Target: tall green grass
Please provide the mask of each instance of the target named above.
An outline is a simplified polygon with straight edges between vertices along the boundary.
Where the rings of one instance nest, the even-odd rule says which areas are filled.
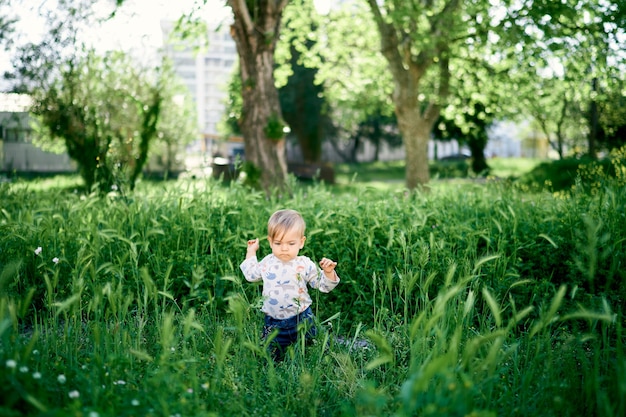
[[[626,191],[621,180],[607,178],[591,191],[582,185],[565,193],[530,193],[510,183],[451,184],[424,194],[356,187],[357,192],[338,195],[324,184],[295,189],[293,196],[268,196],[233,183],[227,186],[211,180],[189,180],[160,184],[140,183],[135,195],[83,195],[65,187],[44,189],[35,183],[0,184],[0,415],[168,416],[259,415],[277,416],[550,415],[624,416],[626,409],[623,300],[625,291],[623,270]],[[307,244],[301,253],[318,260],[324,256],[337,260],[341,284],[331,294],[312,293],[321,332],[315,345],[296,344],[284,362],[275,365],[260,340],[259,285],[246,283],[239,272],[247,238],[264,236],[267,217],[280,206],[299,209],[307,221]]]

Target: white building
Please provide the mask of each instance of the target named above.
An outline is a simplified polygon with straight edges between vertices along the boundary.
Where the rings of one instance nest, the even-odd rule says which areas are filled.
[[[218,151],[216,143],[220,138],[218,130],[218,124],[223,118],[226,107],[227,91],[238,57],[235,43],[228,30],[228,25],[222,25],[221,30],[209,29],[208,34],[208,47],[192,45],[188,42],[183,43],[167,41],[174,25],[173,21],[162,21],[161,25],[164,42],[163,53],[172,60],[176,74],[180,77],[187,86],[196,105],[198,121],[198,126],[202,134],[202,138],[190,146],[189,151],[192,155],[210,156]]]

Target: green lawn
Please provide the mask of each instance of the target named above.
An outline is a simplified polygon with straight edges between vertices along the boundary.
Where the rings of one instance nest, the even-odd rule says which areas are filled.
[[[338,184],[347,184],[353,182],[385,182],[404,181],[405,177],[405,165],[404,161],[391,161],[387,162],[372,162],[353,164],[342,163],[335,165],[336,178]],[[501,178],[517,178],[531,171],[544,160],[529,158],[493,158],[488,160],[488,164],[491,168],[490,176]],[[444,167],[467,166],[469,162],[463,161],[445,161],[441,162],[433,161],[431,164],[431,171],[436,172]],[[458,172],[463,172],[459,168]],[[437,179],[435,174],[433,179]]]
[[[405,188],[405,161],[395,161],[381,162],[374,162],[351,164],[343,163],[335,165],[336,183],[332,189],[336,194],[353,193],[362,193],[364,189],[370,192],[402,192]],[[431,165],[431,180],[428,186],[432,189],[444,189],[461,186],[465,184],[477,182],[475,178],[469,173],[469,161],[433,161]],[[543,161],[539,159],[521,158],[492,158],[487,161],[492,171],[487,179],[517,179],[529,174]]]

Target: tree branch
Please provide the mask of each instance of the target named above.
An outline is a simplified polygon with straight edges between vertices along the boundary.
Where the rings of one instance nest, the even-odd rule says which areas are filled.
[[[242,26],[248,34],[254,32],[254,25],[252,20],[247,6],[244,0],[228,0],[228,3],[231,7],[235,16],[239,16],[242,22]]]
[[[392,72],[397,73],[399,78],[404,71],[402,64],[402,57],[399,51],[400,42],[393,26],[385,21],[380,8],[376,0],[367,0],[374,17],[374,19],[379,29],[381,37],[381,51],[388,61],[391,67]]]

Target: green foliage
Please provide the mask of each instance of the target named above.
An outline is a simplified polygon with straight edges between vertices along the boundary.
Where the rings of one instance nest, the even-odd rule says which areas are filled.
[[[14,26],[17,21],[16,17],[12,15],[15,9],[11,10],[11,1],[5,0],[0,5],[0,43],[10,46],[12,39],[12,35],[15,30]]]
[[[304,65],[317,68],[316,83],[324,85],[324,97],[330,106],[329,115],[339,130],[347,132],[348,136],[357,130],[359,125],[373,115],[390,116],[394,111],[392,102],[393,82],[389,69],[382,55],[369,52],[378,50],[381,38],[375,28],[373,19],[364,2],[358,2],[345,7],[332,7],[327,16],[319,16],[315,13],[305,14],[298,12],[297,7],[287,8],[285,13],[296,14],[295,21],[309,17],[316,19],[313,23],[302,23],[297,27],[284,28],[286,34],[296,31],[296,37],[304,45],[309,38],[315,41],[311,48],[300,48]],[[313,26],[318,30],[314,31],[298,32],[297,28]]]
[[[115,15],[121,0],[112,8],[94,7],[99,0],[62,1],[52,7],[43,4],[38,10],[45,21],[41,38],[38,44],[19,44],[13,62],[13,71],[10,75],[15,91],[31,94],[34,104],[32,109],[35,121],[33,143],[46,149],[61,152],[66,151],[77,164],[87,190],[97,187],[101,192],[131,190],[151,157],[152,166],[160,158],[160,171],[169,171],[175,165],[177,146],[182,146],[197,136],[194,117],[182,97],[186,87],[173,78],[173,69],[166,61],[159,65],[141,63],[126,53],[113,51],[100,54],[83,42],[85,33]],[[155,153],[150,151],[154,143],[160,145]]]
[[[245,185],[254,189],[260,189],[261,171],[256,165],[249,161],[245,161],[242,165],[242,170],[245,175],[244,183]]]
[[[522,176],[519,180],[521,184],[525,184],[532,187],[537,187],[541,188],[548,184],[555,190],[563,190],[568,189],[575,184],[578,169],[582,165],[592,163],[592,160],[581,160],[577,158],[568,158],[555,161],[549,161],[541,163],[530,172]]]
[[[219,131],[226,135],[241,135],[240,120],[242,116],[243,101],[241,91],[241,78],[238,67],[236,68],[231,75],[230,81],[229,81],[226,101],[225,105],[226,109],[225,113],[219,124]]]
[[[283,117],[288,124],[291,133],[296,137],[301,149],[304,161],[310,163],[320,163],[322,155],[322,141],[330,125],[330,119],[323,113],[326,106],[324,98],[324,86],[315,82],[317,70],[303,65],[301,58],[302,54],[299,49],[309,50],[314,44],[314,40],[310,39],[302,43],[292,40],[289,44],[289,69],[291,73],[288,78],[286,84],[278,89],[280,103]],[[313,11],[309,9],[307,14],[299,13],[294,15],[288,12],[293,8],[288,8],[285,13],[283,25],[288,27],[293,26],[306,16],[310,15]],[[314,23],[308,22],[310,29],[314,30]],[[283,32],[282,38],[289,36]]]
[[[618,79],[612,80],[614,84],[610,90],[603,95],[603,99],[599,104],[599,122],[601,126],[601,130],[599,140],[604,147],[610,150],[623,147],[626,143],[626,98],[620,93],[623,89],[624,82]]]
[[[526,186],[537,189],[548,188],[546,189],[557,191],[569,190],[578,183],[583,187],[598,187],[597,179],[607,176],[614,176],[615,172],[610,157],[599,161],[584,157],[585,158],[569,158],[541,163],[531,171],[525,174],[519,179],[519,183]],[[580,183],[581,176],[584,177]]]
[[[233,182],[226,186],[215,180],[184,180],[157,185],[140,182],[133,197],[76,194],[66,188],[44,188],[36,182],[0,183],[0,234],[0,399],[2,414],[195,415],[433,415],[623,415],[626,409],[623,301],[626,297],[622,262],[626,249],[621,237],[626,227],[623,157],[615,154],[616,177],[603,176],[603,187],[587,188],[576,185],[569,193],[529,192],[507,181],[434,187],[426,194],[377,190],[363,186],[354,193],[337,194],[322,184],[298,188],[290,196],[257,192]],[[341,285],[329,294],[312,293],[321,335],[314,345],[296,344],[283,363],[274,364],[259,339],[261,287],[244,281],[237,267],[244,257],[246,239],[265,236],[268,215],[282,206],[299,209],[307,221],[307,242],[301,253],[317,260],[325,256],[337,260]],[[262,239],[260,256],[270,252],[267,243]]]
[[[467,178],[470,173],[470,160],[458,160],[456,161],[438,161],[430,165],[430,174],[432,178],[444,179],[445,178]]]
[[[285,137],[285,129],[286,125],[284,123],[277,114],[272,114],[268,119],[267,123],[264,129],[264,132],[267,138],[277,141]]]
[[[623,28],[610,23],[623,20],[624,12],[620,2],[613,1],[607,2],[594,0],[585,2],[535,2],[528,11],[513,7],[499,25],[506,29],[499,40],[505,45],[515,37],[525,46],[508,49],[511,59],[516,61],[515,69],[509,74],[513,80],[515,94],[508,94],[512,99],[525,104],[523,112],[531,115],[561,156],[567,146],[580,145],[585,139],[590,153],[595,154],[596,148],[605,147],[611,148],[611,144],[601,144],[601,129],[615,127],[609,120],[619,113],[620,101],[623,79],[620,68],[625,59],[616,52],[624,48]],[[559,19],[545,18],[560,15]],[[536,41],[549,38],[548,42]],[[521,23],[524,27],[515,28]],[[607,104],[615,109],[607,108]]]
[[[463,103],[464,111],[457,111],[452,120],[445,117],[441,117],[437,125],[433,128],[433,132],[436,138],[446,140],[456,140],[461,144],[467,145],[471,151],[472,158],[471,162],[473,171],[478,175],[487,176],[490,170],[485,158],[484,150],[489,140],[487,130],[493,123],[495,115],[482,103],[478,102],[470,103]],[[457,101],[463,102],[463,98]]]

